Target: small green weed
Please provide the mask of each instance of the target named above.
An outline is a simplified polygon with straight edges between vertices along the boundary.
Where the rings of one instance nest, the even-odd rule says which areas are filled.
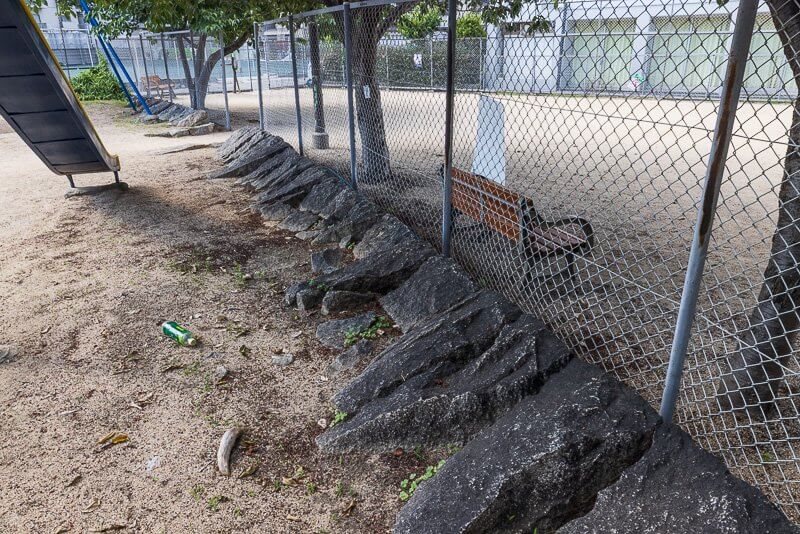
[[[414,473],[410,474],[409,477],[401,481],[399,497],[401,501],[405,502],[411,497],[421,483],[435,476],[444,464],[446,460],[441,460],[436,466],[428,466],[422,474],[418,475]]]
[[[330,287],[325,284],[325,283],[317,281],[316,279],[310,279],[308,282],[309,286],[313,288],[318,289],[323,292],[327,293],[330,289]]]
[[[306,494],[310,496],[316,493],[317,489],[318,489],[316,484],[312,481],[307,481],[305,485],[306,487]]]
[[[204,486],[198,484],[194,486],[189,490],[189,494],[195,501],[199,502],[205,492]]]
[[[214,512],[218,510],[220,504],[228,500],[224,495],[216,495],[208,499],[207,503],[207,507],[210,511]]]
[[[371,340],[376,338],[381,334],[383,330],[388,329],[393,327],[393,325],[386,316],[378,316],[369,327],[363,330],[351,329],[346,332],[344,342],[345,348],[353,345],[361,339],[367,339]]]
[[[333,418],[329,426],[332,427],[346,420],[348,416],[348,413],[342,411],[336,410],[334,413]]]

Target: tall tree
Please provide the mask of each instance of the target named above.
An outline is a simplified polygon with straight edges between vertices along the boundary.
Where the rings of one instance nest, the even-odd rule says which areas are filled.
[[[757,304],[749,315],[749,327],[739,338],[739,350],[730,359],[731,373],[724,376],[718,389],[723,408],[734,409],[748,408],[752,416],[762,418],[772,405],[779,391],[784,385],[784,371],[790,359],[800,322],[800,97],[796,96],[792,109],[792,118],[788,133],[787,148],[783,165],[783,176],[778,197],[778,220],[772,239],[770,255],[764,273]],[[799,96],[800,94],[800,2],[796,0],[766,0]]]

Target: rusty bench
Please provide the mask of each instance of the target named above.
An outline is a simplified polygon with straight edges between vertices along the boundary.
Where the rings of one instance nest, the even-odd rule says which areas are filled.
[[[163,80],[157,75],[153,75],[149,76],[141,76],[141,85],[145,86],[158,93],[158,97],[163,99],[166,91],[168,96],[176,97],[174,90],[175,84],[171,80],[167,81]]]
[[[452,206],[455,211],[487,226],[499,234],[517,243],[520,254],[525,260],[526,276],[530,282],[534,263],[550,257],[564,256],[567,266],[559,272],[544,278],[548,280],[559,277],[573,278],[575,274],[575,255],[589,253],[594,243],[594,234],[591,224],[585,219],[578,217],[565,218],[554,221],[547,221],[538,214],[531,199],[476,174],[452,168]]]

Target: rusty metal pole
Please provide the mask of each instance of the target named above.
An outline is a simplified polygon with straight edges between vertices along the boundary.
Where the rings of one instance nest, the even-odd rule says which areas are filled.
[[[696,310],[697,301],[707,255],[722,180],[725,173],[725,164],[730,143],[757,12],[758,0],[742,0],[739,4],[728,62],[703,190],[695,228],[671,351],[665,387],[660,409],[660,415],[664,421],[670,421],[674,414],[687,350]]]
[[[452,230],[452,164],[453,126],[455,83],[454,77],[455,63],[456,21],[456,0],[448,0],[447,60],[446,71],[446,99],[444,152],[445,160],[443,181],[442,216],[442,254],[446,257],[450,257]]]

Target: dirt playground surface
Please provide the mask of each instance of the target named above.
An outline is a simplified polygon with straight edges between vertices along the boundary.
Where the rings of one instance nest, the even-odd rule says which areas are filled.
[[[0,364],[0,532],[387,532],[399,508],[398,483],[436,460],[436,452],[420,451],[368,456],[322,456],[313,442],[333,416],[329,399],[349,376],[325,380],[323,370],[336,354],[318,344],[313,334],[322,317],[303,315],[282,306],[283,287],[295,281],[310,278],[309,245],[280,230],[265,226],[248,211],[250,196],[227,181],[208,181],[204,176],[219,165],[210,146],[166,154],[172,149],[223,142],[227,133],[187,139],[148,138],[143,135],[165,127],[137,125],[118,104],[94,104],[88,108],[108,149],[120,155],[129,192],[65,199],[66,179],[51,174],[13,133],[0,133],[0,151],[4,156],[0,186],[0,344],[18,345],[18,356]],[[216,472],[216,451],[223,432],[234,425],[245,430],[233,456],[233,477]],[[159,324],[174,319],[196,332],[203,342],[196,348],[182,348],[161,334]],[[111,175],[76,176],[79,185],[107,183]],[[296,361],[285,368],[272,363],[272,356],[292,352]],[[97,443],[114,431],[122,444]]]

